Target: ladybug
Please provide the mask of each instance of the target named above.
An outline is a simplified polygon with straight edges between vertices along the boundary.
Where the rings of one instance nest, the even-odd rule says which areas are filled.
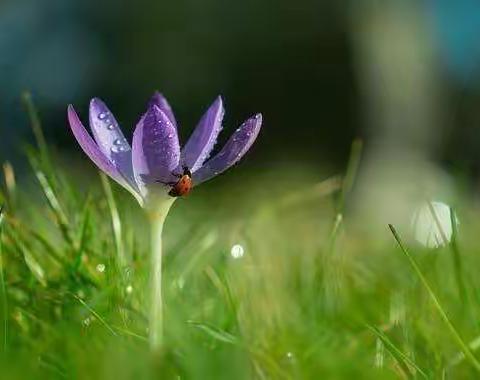
[[[176,177],[180,179],[176,182],[171,182],[166,184],[172,187],[168,194],[173,197],[177,197],[184,196],[189,194],[193,186],[192,175],[188,167],[184,166],[183,169],[183,174],[171,173]]]

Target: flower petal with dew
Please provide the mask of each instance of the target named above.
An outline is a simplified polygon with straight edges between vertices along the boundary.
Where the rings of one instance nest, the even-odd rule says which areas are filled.
[[[132,151],[130,145],[124,136],[114,116],[102,101],[97,98],[93,98],[90,103],[90,109],[89,116],[90,124],[94,138],[101,151],[111,162],[115,164],[133,187],[137,189],[132,164]]]
[[[155,92],[149,102],[147,111],[140,119],[134,132],[132,148],[125,138],[113,114],[100,99],[94,98],[90,104],[89,119],[93,137],[85,129],[72,106],[68,106],[68,119],[73,133],[83,150],[97,166],[134,195],[143,207],[150,197],[151,193],[168,195],[170,185],[178,180],[177,176],[183,172],[183,167],[187,167],[191,173],[194,186],[206,181],[221,173],[239,161],[250,148],[257,137],[262,123],[262,115],[258,114],[245,121],[234,133],[220,152],[213,157],[209,158],[221,129],[224,112],[223,101],[219,95],[202,117],[191,136],[181,151],[178,136],[176,119],[168,102],[162,94]]]
[[[72,132],[83,150],[86,154],[97,166],[100,170],[104,172],[121,185],[131,192],[139,200],[140,200],[135,181],[129,182],[128,176],[122,173],[122,168],[108,158],[102,151],[98,145],[87,131],[81,122],[72,105],[68,106],[68,119]]]
[[[157,90],[151,98],[149,104],[149,106],[154,105],[156,105],[169,119],[172,124],[177,128],[177,123],[171,107],[166,98],[159,92]]]
[[[133,144],[132,159],[135,178],[144,195],[146,194],[151,186],[159,186],[158,182],[165,183],[176,180],[172,173],[178,166],[180,158],[180,150],[177,132],[176,128],[164,112],[155,104],[150,104],[148,111],[141,119],[137,125],[133,137]]]
[[[220,96],[219,96],[205,113],[189,139],[182,150],[182,166],[185,166],[189,168],[192,173],[198,170],[209,156],[216,142],[218,136],[222,128],[222,122],[224,114],[223,102]]]
[[[206,181],[223,172],[238,162],[250,148],[258,136],[262,123],[262,114],[258,114],[243,123],[234,133],[225,145],[221,151],[212,158],[206,162],[203,166],[193,173],[193,180],[196,185]]]

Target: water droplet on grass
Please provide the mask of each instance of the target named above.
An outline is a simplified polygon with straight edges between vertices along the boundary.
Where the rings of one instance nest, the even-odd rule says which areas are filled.
[[[230,252],[231,256],[235,259],[239,259],[243,257],[244,255],[244,250],[243,246],[239,244],[234,244],[236,245],[233,245]]]
[[[421,244],[428,248],[438,248],[448,244],[451,240],[453,232],[452,220],[455,220],[456,225],[458,222],[456,216],[452,216],[450,207],[446,204],[441,202],[433,201],[431,202],[426,202],[417,208],[412,218],[412,226],[415,239]]]
[[[106,268],[105,264],[101,263],[96,266],[96,270],[101,273],[103,273],[104,272]]]

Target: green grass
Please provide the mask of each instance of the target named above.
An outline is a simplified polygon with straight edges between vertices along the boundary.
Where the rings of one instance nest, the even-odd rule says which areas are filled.
[[[5,205],[1,226],[0,265],[0,371],[2,379],[227,379],[399,379],[478,378],[476,351],[480,346],[478,267],[480,263],[476,230],[480,225],[474,207],[459,208],[461,223],[453,245],[431,253],[403,243],[400,248],[386,225],[381,234],[367,237],[349,212],[349,196],[360,160],[361,145],[355,144],[343,187],[338,176],[324,180],[315,172],[291,167],[251,174],[240,168],[195,190],[190,198],[177,200],[167,219],[164,234],[165,345],[161,354],[150,354],[147,339],[149,240],[147,222],[132,196],[104,178],[99,178],[88,160],[75,164],[50,151],[44,143],[36,111],[26,97],[41,149],[27,149],[32,169],[16,184],[12,167],[4,165],[5,183],[1,196]],[[246,253],[237,260],[229,254],[233,244],[242,244]],[[402,243],[401,231],[395,237]]]

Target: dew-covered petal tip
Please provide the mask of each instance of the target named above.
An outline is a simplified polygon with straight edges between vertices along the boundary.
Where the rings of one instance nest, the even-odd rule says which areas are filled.
[[[103,102],[97,98],[93,98],[90,103],[90,126],[92,130],[93,136],[99,148],[106,157],[115,165],[132,187],[136,188],[136,184],[134,179],[132,163],[132,154],[130,145],[124,136],[114,116]]]
[[[222,122],[224,114],[223,102],[219,95],[202,117],[200,121],[191,136],[182,150],[181,157],[181,164],[188,167],[192,173],[198,170],[209,156],[216,142],[218,135],[222,128]]]
[[[164,112],[156,105],[152,104],[145,115],[141,119],[137,125],[133,136],[132,157],[134,172],[137,183],[146,184],[158,181],[163,182],[167,182],[172,181],[172,177],[171,172],[178,166],[180,154],[179,143],[176,128]]]
[[[205,163],[198,171],[193,174],[193,181],[195,185],[204,182],[221,173],[239,161],[250,148],[257,137],[261,127],[262,121],[262,114],[258,114],[243,123],[234,133],[219,153]]]
[[[122,176],[120,172],[116,167],[102,152],[99,147],[87,131],[80,120],[72,105],[68,105],[68,118],[71,130],[82,149],[86,154],[97,166],[101,170],[107,174],[121,185],[128,188],[128,184]]]
[[[160,92],[156,91],[151,98],[149,103],[149,107],[153,106],[151,105],[156,105],[168,118],[176,129],[177,127],[177,123],[174,114],[170,105],[167,100]]]

